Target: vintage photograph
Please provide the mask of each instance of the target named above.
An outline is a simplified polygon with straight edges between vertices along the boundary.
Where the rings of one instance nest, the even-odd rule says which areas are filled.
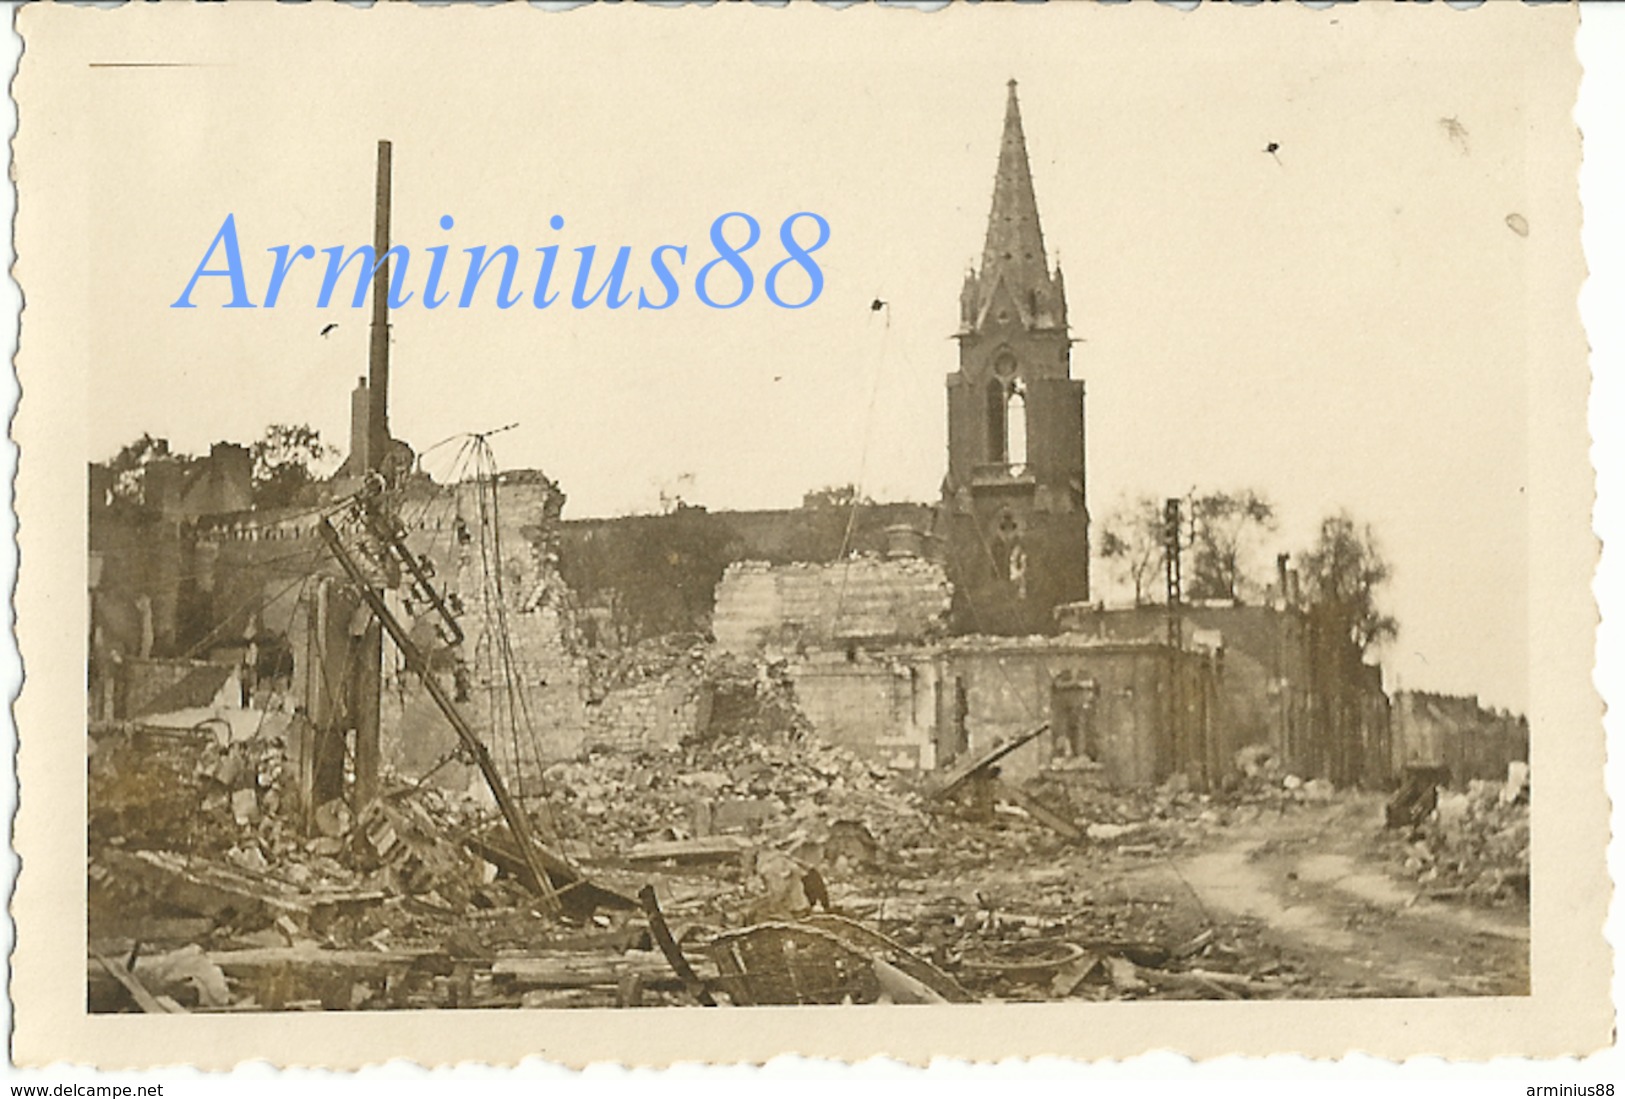
[[[1216,24],[1176,14],[795,12],[796,33],[766,49],[762,13],[283,12],[56,13],[22,21],[20,172],[48,115],[78,188],[22,214],[23,390],[59,357],[79,362],[84,617],[50,627],[84,668],[82,1008],[88,1017],[1050,1003],[1527,1000],[1545,863],[1531,856],[1533,806],[1569,794],[1548,782],[1542,738],[1601,738],[1601,729],[1541,722],[1531,661],[1538,577],[1540,362],[1585,351],[1539,304],[1573,292],[1573,169],[1558,109],[1573,100],[1572,21],[1305,10],[1212,47]],[[29,230],[59,242],[78,273],[32,331]],[[704,35],[708,61],[672,45]]]

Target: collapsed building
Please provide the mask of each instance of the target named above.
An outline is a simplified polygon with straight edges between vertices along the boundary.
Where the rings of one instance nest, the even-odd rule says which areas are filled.
[[[1277,800],[1301,787],[1385,789],[1420,766],[1484,783],[1527,756],[1527,724],[1462,700],[1403,692],[1393,702],[1347,630],[1302,599],[1285,560],[1263,600],[1247,605],[1181,599],[1176,550],[1164,604],[1106,607],[1091,591],[1084,382],[1074,377],[1064,278],[1046,255],[1014,82],[1010,85],[983,258],[962,284],[957,368],[947,376],[948,456],[940,499],[930,504],[819,498],[785,511],[720,512],[681,504],[665,515],[567,519],[565,491],[543,473],[475,463],[450,483],[433,482],[379,420],[388,350],[375,287],[374,372],[354,389],[349,460],[301,506],[254,508],[249,451],[223,442],[205,459],[148,461],[133,492],[106,467],[91,467],[89,706],[94,774],[117,806],[92,804],[93,833],[114,835],[92,859],[93,880],[138,879],[187,895],[211,917],[272,916],[293,950],[313,928],[379,901],[378,880],[414,898],[413,916],[525,908],[500,882],[518,880],[551,904],[561,892],[624,911],[636,890],[590,882],[572,860],[614,852],[636,866],[723,866],[719,881],[664,883],[692,913],[733,895],[746,867],[785,911],[805,915],[825,887],[816,867],[841,867],[851,911],[894,911],[878,846],[908,865],[915,914],[958,903],[927,895],[935,868],[912,847],[986,855],[987,840],[952,833],[925,841],[935,801],[965,793],[983,824],[997,799],[1068,844],[1133,836],[1153,815],[1170,834],[1123,850],[1156,851],[1217,826],[1208,796],[1258,800],[1261,774]],[[887,996],[931,1000],[963,998],[959,986],[860,929],[827,923],[772,931],[787,951],[807,937],[870,957]],[[1074,989],[1108,969],[1123,992],[1140,992],[1115,926],[1113,954],[1087,953],[1050,966],[987,961],[988,986],[1008,991],[1036,972]],[[212,808],[184,831],[197,852],[227,851],[232,865],[125,847],[130,838],[165,839],[147,817],[178,819],[177,797],[197,795]],[[326,1006],[422,1003],[420,986],[375,981],[371,955]],[[308,883],[312,859],[336,885],[266,898],[265,861],[279,856]],[[561,971],[529,958],[547,988],[616,985],[627,968]],[[733,927],[711,941],[724,974],[762,944]],[[262,982],[260,1002],[287,1002],[273,956],[233,959]],[[1171,994],[1263,987],[1210,972],[1196,981],[1164,972]],[[890,932],[933,942],[936,959],[963,960],[911,917],[888,917]],[[1483,788],[1474,802],[1500,829],[1526,791],[1499,800]],[[681,950],[660,942],[690,998],[706,1003],[708,982],[682,972]],[[495,802],[513,830],[506,842],[469,823]],[[515,815],[533,822],[551,861],[530,861]],[[954,945],[996,925],[956,908]],[[159,797],[120,775],[178,774]],[[454,983],[430,1003],[491,1003]],[[733,1002],[777,1002],[734,982]],[[853,986],[836,982],[812,998],[850,999]],[[1509,832],[1495,857],[1517,858],[1521,839]],[[127,990],[137,967],[103,966]],[[1190,958],[1139,944],[1135,958]],[[1212,928],[1178,930],[1205,951]],[[366,926],[373,948],[395,927]]]

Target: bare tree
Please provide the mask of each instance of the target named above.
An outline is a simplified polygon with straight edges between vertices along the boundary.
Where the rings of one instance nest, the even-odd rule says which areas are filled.
[[[1148,494],[1132,498],[1122,497],[1104,523],[1100,549],[1101,557],[1113,565],[1120,577],[1133,585],[1135,605],[1141,605],[1148,601],[1148,589],[1163,561],[1164,547],[1162,506],[1157,499]]]
[[[1359,523],[1346,510],[1323,519],[1316,543],[1299,556],[1304,595],[1311,607],[1334,619],[1363,654],[1398,635],[1398,622],[1378,607],[1378,589],[1389,581],[1393,570],[1382,554],[1371,525]]]
[[[1191,507],[1194,528],[1193,557],[1187,591],[1193,599],[1242,599],[1250,553],[1259,534],[1276,529],[1275,505],[1263,494],[1251,488],[1231,492],[1215,491],[1193,497]]]

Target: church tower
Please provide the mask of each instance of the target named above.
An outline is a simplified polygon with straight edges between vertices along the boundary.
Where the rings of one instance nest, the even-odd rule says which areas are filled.
[[[1014,81],[1010,81],[992,204],[981,265],[967,274],[961,297],[958,370],[947,377],[949,461],[942,502],[948,517],[949,571],[954,584],[953,627],[959,633],[1026,634],[1055,632],[1055,606],[1089,599],[1088,515],[1085,502],[1084,383],[1071,377],[1066,301],[1061,270],[1048,267]]]

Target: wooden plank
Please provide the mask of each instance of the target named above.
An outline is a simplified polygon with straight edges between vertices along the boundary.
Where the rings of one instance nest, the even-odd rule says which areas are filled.
[[[999,795],[1024,810],[1036,821],[1072,842],[1082,841],[1085,833],[1060,814],[1050,809],[1023,791],[1009,784],[1000,783],[998,789]]]
[[[439,952],[432,950],[407,951],[337,950],[308,946],[271,947],[209,952],[206,958],[229,976],[249,976],[260,970],[290,966],[361,972],[372,972],[410,967],[421,959],[434,956]]]
[[[200,858],[189,858],[175,853],[146,850],[132,852],[107,849],[97,853],[96,860],[125,881],[172,905],[210,917],[226,913],[262,915],[269,922],[284,914],[306,919],[317,909],[329,906],[368,904],[383,900],[386,894],[377,890],[322,889],[304,893],[280,881]]]
[[[636,845],[626,852],[624,857],[630,862],[650,862],[671,860],[680,863],[699,863],[732,861],[740,858],[755,846],[750,841],[738,836],[720,835],[682,840],[648,842]]]
[[[600,880],[586,878],[583,872],[546,848],[538,846],[535,852],[555,884],[557,894],[566,912],[579,916],[590,915],[598,908],[637,909],[637,902],[620,890]],[[533,891],[540,890],[529,864],[514,850],[499,842],[474,836],[464,837],[463,843],[466,848]]]
[[[684,983],[672,970],[664,956],[655,951],[634,951],[621,955],[541,954],[501,957],[492,962],[490,972],[496,980],[519,987],[534,988],[579,988],[596,986],[619,987],[624,980],[635,975],[645,988],[681,988]]]
[[[93,957],[115,980],[127,990],[144,1013],[153,1014],[187,1014],[186,1010],[168,996],[161,999],[155,996],[127,969],[120,963],[114,961],[97,952]]]

